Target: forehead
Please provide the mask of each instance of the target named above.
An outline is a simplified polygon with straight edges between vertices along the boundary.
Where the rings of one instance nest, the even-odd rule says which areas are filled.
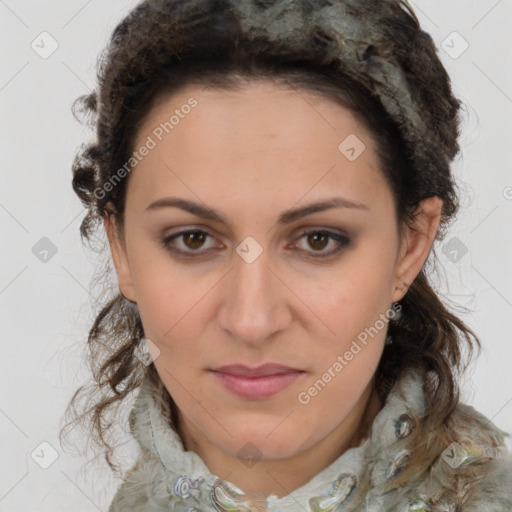
[[[340,188],[340,192],[359,196],[356,200],[374,200],[374,196],[382,193],[378,188],[384,185],[375,151],[374,141],[361,121],[348,109],[328,98],[305,90],[290,88],[267,81],[259,81],[246,84],[234,91],[191,84],[170,95],[160,95],[141,123],[136,136],[134,150],[141,147],[151,139],[154,146],[132,172],[131,184],[147,202],[166,191],[175,196],[176,188],[186,190],[187,185],[201,197],[217,189],[219,197],[234,194],[274,194],[277,189],[296,196],[296,201],[306,194],[312,199],[333,187]],[[346,153],[352,145],[357,158],[353,159],[353,152]]]

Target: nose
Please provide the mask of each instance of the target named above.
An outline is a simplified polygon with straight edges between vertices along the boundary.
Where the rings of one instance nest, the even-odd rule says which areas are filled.
[[[272,336],[286,328],[291,323],[292,315],[287,300],[292,294],[276,273],[270,267],[265,251],[250,264],[237,254],[234,259],[234,267],[228,275],[228,283],[226,283],[218,318],[220,327],[229,333],[231,337],[248,345],[257,346],[262,344],[269,340]]]

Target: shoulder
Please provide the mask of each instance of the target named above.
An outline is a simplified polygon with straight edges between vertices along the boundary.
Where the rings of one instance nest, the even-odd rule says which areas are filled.
[[[472,407],[459,401],[450,415],[443,422],[436,413],[435,406],[426,399],[423,389],[424,378],[420,373],[411,371],[402,377],[388,397],[385,407],[377,416],[373,424],[366,457],[369,493],[362,499],[371,500],[372,511],[387,512],[512,512],[512,455],[504,442],[511,435],[500,429],[489,419]]]
[[[510,434],[500,429],[490,420],[470,405],[459,403],[447,422],[443,437],[445,446],[433,466],[431,473],[433,477],[438,479],[445,491],[452,496],[459,509],[465,512],[503,512],[512,510],[512,455],[505,443],[505,438],[510,438]]]
[[[505,452],[496,459],[487,463],[483,470],[478,483],[474,491],[463,508],[464,512],[480,512],[484,510],[487,512],[508,512],[512,510],[512,454],[509,452]]]
[[[120,486],[117,490],[109,506],[108,512],[163,512],[169,510],[169,488],[166,482],[164,467],[153,458],[146,456],[141,456],[127,473],[124,478]]]

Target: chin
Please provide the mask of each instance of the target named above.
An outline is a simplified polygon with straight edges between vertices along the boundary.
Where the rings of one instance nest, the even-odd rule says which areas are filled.
[[[245,429],[238,433],[232,431],[233,437],[229,441],[229,446],[223,446],[224,451],[230,452],[234,456],[247,460],[248,463],[263,459],[267,460],[280,459],[285,459],[296,455],[304,450],[303,446],[307,440],[302,438],[298,431],[282,431],[278,433],[275,428],[275,423],[267,428],[255,429],[250,429],[250,433]],[[301,432],[302,436],[305,432]]]

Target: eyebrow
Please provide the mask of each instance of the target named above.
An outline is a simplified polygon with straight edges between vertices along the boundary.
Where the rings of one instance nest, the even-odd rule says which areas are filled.
[[[278,224],[285,225],[293,222],[311,214],[335,208],[347,208],[354,209],[369,210],[369,207],[365,204],[340,197],[331,198],[316,202],[300,207],[290,209],[281,213],[278,219]],[[185,199],[173,197],[164,197],[153,202],[145,209],[145,213],[169,207],[179,208],[204,219],[215,221],[228,225],[227,221],[220,213],[213,209],[204,205]]]

